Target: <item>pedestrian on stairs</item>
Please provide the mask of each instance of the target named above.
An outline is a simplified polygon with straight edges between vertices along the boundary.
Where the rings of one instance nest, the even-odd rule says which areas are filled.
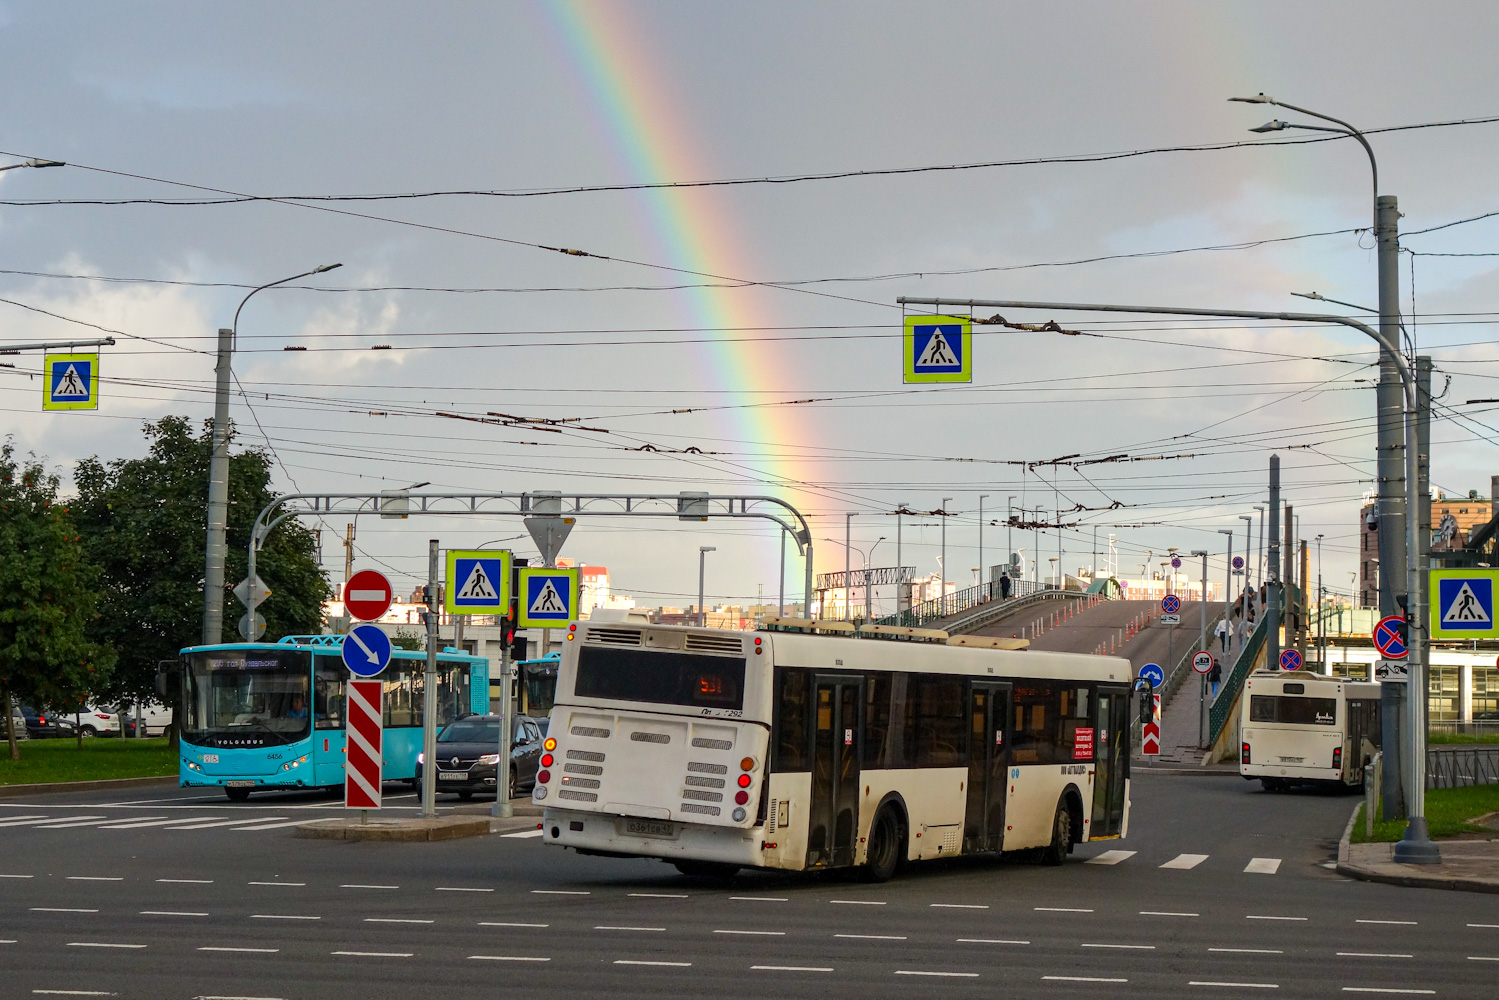
[[[1220,650],[1226,652],[1229,629],[1226,619],[1219,621],[1214,630],[1214,634],[1220,641]]]
[[[1216,698],[1222,678],[1222,670],[1220,661],[1215,656],[1208,677],[1210,684],[1210,691],[1211,697]]]

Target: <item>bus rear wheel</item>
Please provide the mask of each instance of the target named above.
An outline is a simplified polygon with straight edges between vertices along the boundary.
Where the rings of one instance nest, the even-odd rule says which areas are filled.
[[[1042,851],[1041,860],[1044,865],[1057,866],[1063,864],[1073,845],[1072,821],[1065,797],[1059,801],[1054,819],[1051,843]]]
[[[230,801],[239,802],[247,801],[251,790],[245,787],[225,787],[224,789],[226,796]]]
[[[903,841],[902,826],[896,809],[888,806],[879,811],[872,823],[869,835],[865,864],[860,873],[865,881],[880,883],[890,880],[898,869]]]

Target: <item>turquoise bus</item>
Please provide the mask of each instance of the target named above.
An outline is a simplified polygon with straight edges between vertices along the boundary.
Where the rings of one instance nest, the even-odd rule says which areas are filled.
[[[340,657],[342,635],[288,636],[275,643],[236,643],[183,648],[176,665],[180,671],[180,785],[223,788],[229,800],[244,801],[253,790],[319,788],[336,795],[344,784],[346,682],[351,675]],[[413,781],[422,739],[425,653],[396,649],[389,666],[377,678],[383,682],[384,748],[383,781]],[[448,648],[439,653],[437,668],[438,728],[462,716],[488,712],[489,661]]]
[[[561,657],[561,652],[543,655],[537,658],[519,661],[516,665],[519,682],[518,689],[515,693],[519,713],[545,721],[555,704],[558,673]]]

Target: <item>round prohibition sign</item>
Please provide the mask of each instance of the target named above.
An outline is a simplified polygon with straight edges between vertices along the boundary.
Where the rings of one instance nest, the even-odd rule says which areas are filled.
[[[1234,556],[1232,560],[1232,568],[1236,571],[1243,570],[1245,565],[1245,560],[1240,556]]]
[[[1168,594],[1161,600],[1161,607],[1164,614],[1176,614],[1180,611],[1181,605],[1180,598],[1176,595],[1172,594]]]
[[[1200,650],[1193,655],[1192,664],[1194,671],[1205,675],[1211,671],[1213,663],[1213,656],[1208,650]]]
[[[1378,622],[1373,633],[1373,642],[1386,659],[1401,659],[1406,657],[1409,652],[1404,633],[1405,621],[1401,616],[1387,616]]]
[[[1298,650],[1292,648],[1288,648],[1282,652],[1279,659],[1279,663],[1282,669],[1292,671],[1299,669],[1302,665],[1302,657]]]

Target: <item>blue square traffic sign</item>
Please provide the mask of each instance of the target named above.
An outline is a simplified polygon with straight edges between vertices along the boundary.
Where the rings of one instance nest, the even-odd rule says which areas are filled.
[[[1499,635],[1495,622],[1495,571],[1482,569],[1464,570],[1435,570],[1431,572],[1432,583],[1431,634],[1432,638],[1481,638]]]
[[[904,355],[904,382],[909,383],[950,382],[970,382],[972,378],[971,342],[972,338],[972,320],[966,317],[946,316],[907,316],[905,320],[903,345]]]
[[[449,550],[446,555],[444,607],[451,614],[470,614],[483,613],[504,614],[509,610],[510,588],[510,553],[506,550]]]

